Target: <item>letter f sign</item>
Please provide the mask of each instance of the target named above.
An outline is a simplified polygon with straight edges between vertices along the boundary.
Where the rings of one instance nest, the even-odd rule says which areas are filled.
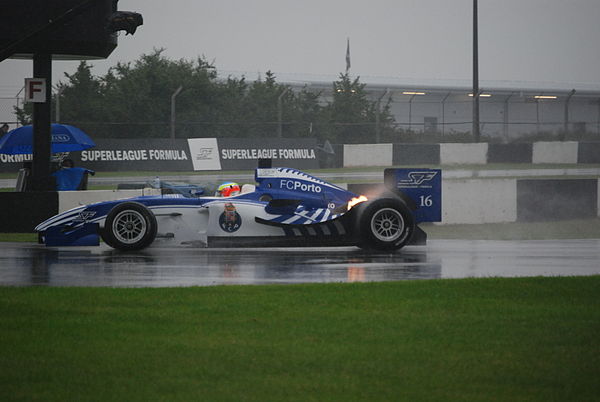
[[[46,103],[46,80],[43,78],[25,78],[25,102],[42,103]]]

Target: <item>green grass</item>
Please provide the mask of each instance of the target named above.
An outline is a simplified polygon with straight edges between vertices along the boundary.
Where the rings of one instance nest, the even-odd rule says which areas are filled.
[[[208,401],[351,400],[482,400],[565,401],[598,400],[600,381],[600,277],[559,278],[479,279],[348,284],[150,289],[70,288],[0,288],[0,400],[204,400]]]
[[[37,242],[38,237],[37,233],[0,233],[0,242]]]

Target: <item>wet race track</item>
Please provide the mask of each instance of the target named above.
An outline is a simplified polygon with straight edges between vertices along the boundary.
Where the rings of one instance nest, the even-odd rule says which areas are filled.
[[[0,243],[0,285],[19,286],[94,286],[139,287],[200,286],[230,284],[269,284],[378,281],[448,278],[586,275],[600,274],[600,240],[489,241],[433,240],[426,246],[409,246],[396,253],[367,253],[355,247],[321,248],[263,248],[241,249],[153,248],[133,253],[117,252],[104,245],[98,247],[52,248],[30,243]]]

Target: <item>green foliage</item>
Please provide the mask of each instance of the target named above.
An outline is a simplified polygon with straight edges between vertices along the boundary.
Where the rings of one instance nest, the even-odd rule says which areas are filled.
[[[133,63],[118,63],[103,76],[92,76],[92,66],[83,60],[73,74],[65,74],[66,81],[59,83],[61,122],[74,124],[98,137],[109,138],[166,138],[170,136],[171,97],[179,87],[183,88],[176,98],[176,136],[180,138],[207,137],[271,138],[278,135],[280,111],[283,137],[317,137],[320,141],[343,142],[374,142],[376,126],[380,128],[381,134],[393,136],[393,118],[389,110],[389,101],[384,105],[369,100],[364,85],[347,74],[341,74],[339,81],[333,82],[333,96],[330,102],[323,104],[320,92],[315,92],[306,87],[295,93],[289,85],[277,83],[275,74],[268,70],[264,77],[250,83],[243,78],[218,79],[216,67],[202,58],[194,60],[169,60],[163,55],[164,49],[155,49],[152,53],[143,55]],[[17,110],[20,121],[27,124],[31,116],[30,104]]]
[[[33,108],[32,103],[25,103],[22,108],[17,106],[13,106],[14,111],[17,117],[17,121],[22,125],[27,125],[32,124],[32,118]]]
[[[329,136],[335,143],[353,143],[365,139],[365,129],[362,124],[368,121],[368,115],[369,103],[366,98],[366,94],[364,90],[364,84],[360,84],[357,77],[353,82],[347,73],[340,75],[340,80],[333,83],[333,102],[326,107],[325,112],[333,124],[330,128],[332,131]],[[369,137],[373,134],[369,132]]]
[[[83,60],[79,65],[75,73],[71,75],[65,73],[65,77],[69,80],[69,85],[62,83],[58,83],[58,91],[61,95],[60,103],[62,115],[61,117],[67,120],[76,119],[85,122],[98,121],[104,118],[104,110],[100,107],[103,94],[104,85],[92,75],[91,66]]]

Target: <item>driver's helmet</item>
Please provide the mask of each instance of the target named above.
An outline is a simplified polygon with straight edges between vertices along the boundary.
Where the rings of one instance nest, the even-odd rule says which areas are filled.
[[[238,183],[232,182],[227,182],[218,186],[215,196],[225,197],[229,197],[234,196],[240,194],[241,190],[241,188]]]

